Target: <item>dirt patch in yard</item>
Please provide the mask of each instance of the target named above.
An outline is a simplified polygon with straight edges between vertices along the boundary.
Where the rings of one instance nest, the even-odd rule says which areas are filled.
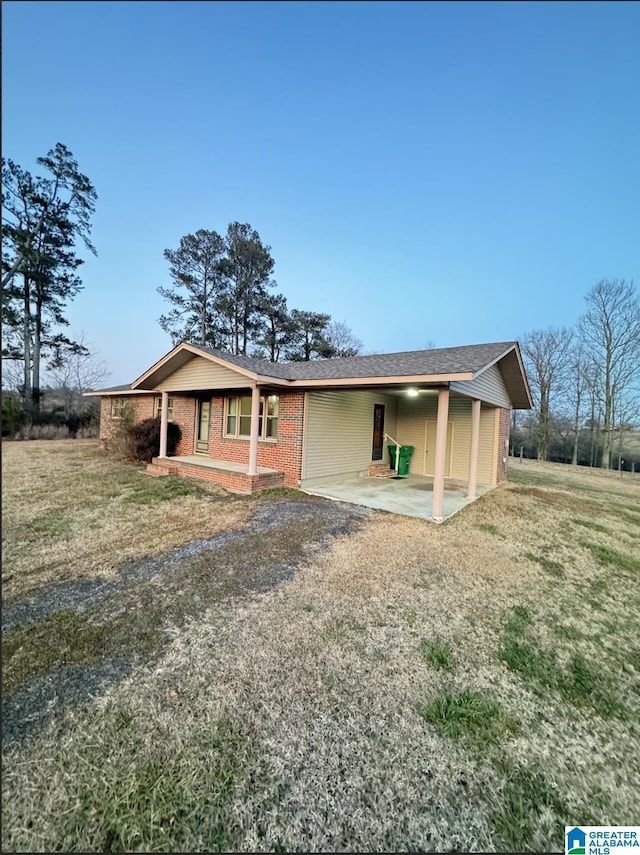
[[[570,510],[576,513],[587,514],[595,512],[601,509],[601,503],[576,496],[569,493],[529,486],[514,486],[510,488],[514,493],[536,499],[543,502]]]

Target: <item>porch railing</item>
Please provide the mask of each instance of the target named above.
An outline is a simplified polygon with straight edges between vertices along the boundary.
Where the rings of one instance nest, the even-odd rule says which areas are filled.
[[[387,433],[384,433],[384,440],[389,440],[396,445],[395,466],[396,475],[399,473],[399,468],[400,450],[401,446],[400,443]]]

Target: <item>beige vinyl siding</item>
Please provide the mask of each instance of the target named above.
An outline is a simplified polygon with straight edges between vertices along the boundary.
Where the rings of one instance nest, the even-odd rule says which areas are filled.
[[[437,419],[437,394],[432,395],[422,395],[418,398],[400,398],[398,406],[398,441],[404,445],[411,445],[415,447],[410,467],[410,474],[425,474],[425,458],[426,422]],[[469,473],[469,459],[471,435],[471,400],[451,393],[449,404],[449,421],[453,424],[450,478],[467,481]],[[482,406],[480,418],[480,430],[478,460],[478,482],[482,484],[494,484],[496,480],[494,456],[495,440],[495,408]]]
[[[249,379],[223,366],[218,365],[202,357],[195,356],[172,374],[155,387],[158,391],[179,391],[242,388],[247,388],[251,385]]]
[[[305,450],[303,465],[303,480],[343,474],[365,470],[372,463],[373,420],[374,404],[379,403],[385,406],[384,430],[395,437],[397,426],[397,398],[381,393],[362,391],[343,391],[339,392],[309,392],[306,413]],[[385,442],[383,461],[375,462],[388,462],[388,453]]]
[[[456,392],[473,397],[500,407],[511,407],[511,402],[500,370],[496,364],[481,373],[476,379],[468,381],[452,382],[450,386],[452,392]]]

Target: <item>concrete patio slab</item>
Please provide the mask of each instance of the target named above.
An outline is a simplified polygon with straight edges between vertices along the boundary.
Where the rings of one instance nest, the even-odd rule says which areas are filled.
[[[329,479],[309,486],[301,485],[301,489],[309,494],[323,497],[432,521],[433,477],[416,475],[410,475],[405,478],[380,478],[365,476]],[[442,518],[446,519],[473,501],[466,496],[467,488],[466,482],[447,479],[445,486]],[[487,485],[478,485],[478,496],[493,488]]]

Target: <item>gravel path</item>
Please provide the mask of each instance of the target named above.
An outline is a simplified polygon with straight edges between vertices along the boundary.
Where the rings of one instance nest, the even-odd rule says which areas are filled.
[[[296,570],[318,550],[328,547],[334,538],[348,535],[359,529],[370,511],[358,506],[306,497],[302,499],[257,500],[251,522],[239,529],[208,539],[192,541],[162,554],[126,562],[118,569],[118,578],[111,582],[99,579],[64,582],[38,590],[22,600],[8,604],[2,611],[3,637],[12,631],[37,630],[40,622],[64,610],[84,615],[95,624],[124,617],[132,627],[130,646],[120,647],[86,664],[58,662],[47,673],[38,675],[3,697],[3,740],[5,744],[21,739],[53,718],[59,718],[69,707],[86,701],[126,674],[140,658],[136,632],[146,630],[145,618],[157,632],[158,625],[179,625],[202,614],[211,602],[223,598],[267,590],[291,578]]]

